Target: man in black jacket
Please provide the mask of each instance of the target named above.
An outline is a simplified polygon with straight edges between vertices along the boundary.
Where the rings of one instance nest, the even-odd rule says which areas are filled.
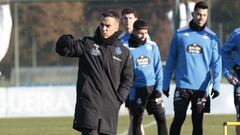
[[[73,128],[79,131],[84,135],[96,135],[100,134],[115,135],[116,133],[119,110],[121,105],[125,100],[132,85],[133,75],[130,55],[129,50],[122,45],[118,40],[118,36],[120,35],[119,26],[119,15],[114,11],[110,10],[103,13],[101,17],[99,27],[96,29],[94,37],[84,37],[80,40],[76,40],[70,35],[63,35],[57,40],[56,47],[56,51],[60,56],[75,57],[79,57],[79,64],[77,86],[77,98],[75,110],[75,115],[73,124]]]

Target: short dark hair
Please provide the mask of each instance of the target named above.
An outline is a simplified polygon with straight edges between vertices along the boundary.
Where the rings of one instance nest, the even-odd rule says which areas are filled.
[[[126,14],[134,14],[135,17],[137,17],[137,12],[135,8],[129,7],[127,8],[125,8],[123,9],[121,15],[122,13],[122,16]]]
[[[194,11],[196,11],[198,9],[208,9],[208,6],[206,2],[204,1],[200,1],[196,3],[194,7]]]
[[[116,11],[112,10],[108,10],[108,11],[102,13],[102,17],[105,17],[103,18],[108,17],[112,17],[119,21],[120,19],[119,15]]]
[[[136,20],[133,25],[134,30],[147,29],[148,29],[148,27],[147,23],[143,20]]]

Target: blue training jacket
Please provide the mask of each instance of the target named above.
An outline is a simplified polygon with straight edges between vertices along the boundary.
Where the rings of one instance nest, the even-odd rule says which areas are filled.
[[[207,26],[201,31],[194,31],[188,26],[181,29],[174,33],[169,50],[167,61],[164,69],[163,90],[168,90],[170,87],[170,83],[172,75],[175,70],[176,87],[181,88],[185,88],[187,89],[208,91],[208,88],[211,82],[211,73],[212,71],[213,85],[213,89],[218,91],[220,86],[221,72],[222,67],[220,51],[220,46],[219,41],[215,34]]]
[[[229,76],[232,66],[236,64],[239,65],[240,65],[240,28],[238,28],[233,31],[228,39],[223,46],[221,50],[223,63],[223,73],[226,78]]]
[[[122,33],[119,37],[119,41],[122,43],[128,42],[128,38],[129,39],[131,34],[127,32]]]
[[[130,91],[130,98],[131,100],[131,95],[134,95],[136,86],[137,87],[140,87],[155,86],[155,90],[157,90],[160,92],[162,92],[162,81],[163,79],[162,66],[160,53],[158,47],[156,43],[148,39],[146,43],[135,48],[131,47],[129,47],[128,41],[126,41],[122,44],[129,49],[132,57],[134,77],[134,84],[132,89],[134,89]]]

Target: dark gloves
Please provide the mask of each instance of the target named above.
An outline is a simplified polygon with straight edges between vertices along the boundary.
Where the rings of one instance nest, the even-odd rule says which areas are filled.
[[[59,45],[65,45],[72,44],[74,38],[72,37],[74,36],[67,34],[69,35],[63,35],[58,39],[56,44]]]
[[[164,95],[167,97],[169,97],[169,89],[165,90],[163,90]]]
[[[213,89],[212,90],[211,95],[213,100],[215,98],[218,96],[219,96],[219,92]]]
[[[74,44],[74,40],[72,35],[63,35],[57,40],[56,45],[55,51],[60,55],[62,56],[66,56],[70,55],[71,52],[69,51],[72,49],[68,49],[68,45],[69,46]]]

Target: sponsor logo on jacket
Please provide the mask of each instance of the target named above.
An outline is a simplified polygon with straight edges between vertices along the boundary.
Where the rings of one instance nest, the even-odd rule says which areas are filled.
[[[199,54],[203,52],[203,50],[201,46],[197,44],[191,44],[187,46],[186,50],[188,53],[195,54]]]
[[[139,56],[136,60],[136,64],[137,66],[141,66],[150,64],[150,59],[148,57],[144,56]]]

